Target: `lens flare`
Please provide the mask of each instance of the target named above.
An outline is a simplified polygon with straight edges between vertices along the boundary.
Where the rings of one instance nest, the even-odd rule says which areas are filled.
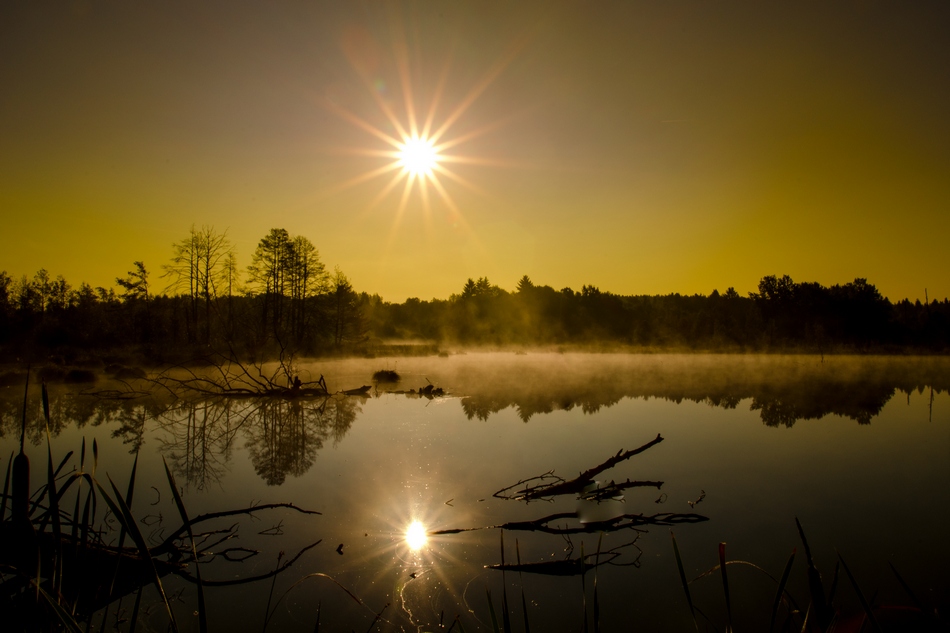
[[[407,527],[405,539],[407,544],[412,551],[417,551],[423,547],[427,541],[427,535],[425,527],[418,521],[414,521]]]

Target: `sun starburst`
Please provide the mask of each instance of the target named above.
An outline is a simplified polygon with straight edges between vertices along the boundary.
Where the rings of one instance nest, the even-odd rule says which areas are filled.
[[[330,102],[325,105],[344,119],[384,144],[381,148],[348,148],[345,152],[387,160],[339,184],[334,190],[339,191],[389,176],[368,205],[368,209],[376,208],[402,186],[393,218],[394,230],[411,204],[422,210],[426,219],[430,217],[432,200],[438,200],[446,207],[452,224],[467,228],[461,210],[449,190],[463,188],[484,195],[484,191],[448,165],[503,165],[499,161],[456,153],[460,146],[498,127],[500,121],[474,128],[469,120],[463,133],[453,132],[474,103],[511,61],[517,51],[513,49],[491,67],[481,80],[472,85],[463,98],[449,107],[445,107],[450,61],[446,61],[424,114],[416,106],[416,99],[405,42],[396,37],[392,58],[403,100],[400,116],[380,87],[388,84],[358,63],[352,65],[362,79],[388,125],[381,126]]]

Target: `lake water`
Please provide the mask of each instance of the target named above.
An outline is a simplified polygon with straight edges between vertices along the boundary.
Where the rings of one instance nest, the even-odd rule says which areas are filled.
[[[887,563],[895,567],[925,605],[950,607],[950,551],[945,542],[950,505],[950,359],[918,358],[494,353],[422,358],[340,360],[302,363],[297,367],[303,380],[324,376],[332,392],[371,384],[374,370],[395,369],[403,377],[398,384],[378,384],[367,397],[266,399],[174,398],[160,389],[150,397],[120,400],[81,394],[77,387],[51,386],[52,452],[57,460],[87,444],[87,470],[93,439],[98,444],[98,479],[107,473],[124,490],[136,447],[140,450],[133,512],[150,543],[158,544],[181,523],[164,474],[163,457],[175,474],[190,516],[283,501],[323,513],[311,516],[281,508],[207,523],[204,530],[237,524],[237,537],[212,547],[201,570],[204,580],[225,580],[263,575],[319,540],[275,580],[205,589],[212,630],[261,630],[270,599],[270,631],[312,631],[319,611],[322,630],[434,631],[461,624],[465,631],[492,631],[492,610],[500,625],[507,610],[514,631],[524,630],[523,599],[532,631],[594,629],[595,607],[600,630],[694,630],[671,546],[670,521],[690,580],[716,565],[721,541],[728,560],[750,561],[778,578],[793,548],[798,549],[788,589],[803,611],[809,605],[803,548],[794,521],[800,519],[827,591],[839,552],[875,605],[911,605]],[[569,494],[529,502],[493,497],[497,491],[548,472],[567,481],[613,456],[659,437],[663,441],[595,476],[600,485],[629,480],[663,483],[629,488],[598,502]],[[766,630],[777,585],[751,566],[728,565],[732,618],[737,630]],[[18,442],[23,386],[0,388],[0,466],[4,470]],[[722,631],[728,616],[719,571],[690,585],[694,604]],[[45,435],[38,388],[31,388],[28,441],[34,487],[46,477]],[[182,629],[197,630],[195,586],[170,574],[163,579]],[[612,559],[580,575],[552,575],[533,572],[566,570],[568,565],[524,566],[521,572],[485,568],[502,562],[541,563],[588,556],[588,563]],[[152,586],[144,591],[139,624],[163,631],[167,618]],[[842,571],[835,598],[843,617],[861,612],[855,592]],[[649,517],[635,529],[576,531],[622,515]],[[405,530],[416,520],[428,531],[467,530],[432,536],[419,548],[409,547]],[[221,551],[238,545],[261,552],[243,562],[225,561]],[[503,524],[535,522],[554,513],[563,516],[542,525],[549,531],[496,528]],[[130,615],[134,594],[112,606],[109,626]],[[431,384],[446,392],[432,398],[400,392]],[[84,390],[128,389],[102,380]]]

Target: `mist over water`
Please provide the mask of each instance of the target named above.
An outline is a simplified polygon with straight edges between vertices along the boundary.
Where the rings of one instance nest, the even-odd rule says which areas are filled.
[[[950,478],[946,458],[950,443],[950,362],[940,358],[887,357],[468,353],[443,357],[303,361],[294,368],[306,383],[323,375],[331,393],[371,384],[364,397],[270,398],[174,397],[164,390],[126,400],[101,395],[124,384],[51,385],[51,431],[54,460],[96,439],[100,471],[124,482],[136,450],[140,451],[135,512],[153,541],[160,541],[178,516],[164,482],[163,457],[178,479],[191,515],[284,500],[324,513],[316,518],[284,512],[241,523],[238,542],[262,553],[238,565],[217,559],[202,567],[204,578],[248,576],[273,570],[279,550],[291,554],[322,538],[276,581],[276,596],[310,573],[327,574],[363,600],[361,607],[331,581],[314,577],[293,588],[274,616],[273,630],[312,630],[318,603],[328,629],[366,630],[387,603],[378,630],[430,630],[459,616],[467,630],[491,630],[486,587],[500,613],[503,585],[508,587],[511,616],[520,620],[520,590],[526,591],[531,628],[581,630],[585,601],[591,610],[593,571],[584,577],[508,572],[485,568],[502,562],[499,525],[533,524],[554,513],[565,517],[544,525],[556,531],[504,529],[505,563],[550,563],[615,550],[615,564],[596,567],[602,630],[686,630],[692,627],[670,548],[669,526],[662,523],[563,535],[555,532],[622,516],[699,516],[704,520],[672,524],[690,579],[715,565],[718,543],[726,541],[728,558],[752,561],[778,576],[793,547],[801,548],[794,521],[800,518],[827,584],[839,549],[869,593],[877,589],[882,603],[906,601],[886,566],[890,562],[934,603],[947,605],[950,588],[942,572],[950,561],[940,544],[950,515]],[[567,481],[626,450],[645,445],[660,434],[663,441],[595,476],[597,486],[629,480],[663,483],[629,488],[596,503],[568,494],[528,503],[494,497],[494,492],[547,473]],[[217,626],[237,627],[263,619],[270,582],[208,590],[209,612]],[[765,627],[775,589],[747,569],[730,567],[735,623],[753,631]],[[0,461],[17,448],[23,385],[0,388]],[[45,479],[45,427],[37,390],[30,393],[27,441],[35,482]],[[724,623],[721,585],[713,577],[694,582],[694,600],[715,622]],[[467,530],[406,543],[407,529],[416,522],[431,531]],[[192,612],[194,587],[169,575],[166,582]],[[803,565],[793,572],[789,591],[807,597]],[[380,369],[396,370],[399,382],[375,384],[371,374]],[[861,609],[852,594],[841,591],[842,608],[851,614]],[[445,396],[419,394],[428,384],[441,387]],[[161,627],[161,610],[152,611],[150,625]],[[144,391],[148,383],[129,381],[130,387]]]
[[[933,389],[938,394],[950,389],[950,362],[940,357],[853,356],[672,354],[638,355],[625,354],[547,353],[518,354],[489,352],[454,355],[447,358],[415,358],[339,361],[318,367],[338,374],[341,381],[356,380],[366,372],[363,366],[396,368],[402,377],[399,385],[379,385],[380,390],[419,388],[432,381],[459,398],[467,416],[483,419],[512,406],[525,423],[535,415],[578,407],[588,414],[613,405],[625,398],[661,398],[675,402],[690,401],[731,409],[747,398],[752,409],[759,410],[765,424],[792,426],[797,419],[815,419],[831,413],[867,424],[895,394]]]

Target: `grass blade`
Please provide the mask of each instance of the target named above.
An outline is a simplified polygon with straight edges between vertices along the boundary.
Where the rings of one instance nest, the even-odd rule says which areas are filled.
[[[152,573],[152,578],[163,601],[170,619],[171,626],[174,633],[178,633],[179,629],[172,610],[170,603],[162,585],[160,577],[146,542],[114,482],[109,477],[109,482],[115,496],[114,500],[97,481],[97,486],[101,495],[112,512],[132,538],[139,550],[141,556],[148,564]]]
[[[486,586],[486,592],[492,626],[493,633],[500,633],[496,616],[492,600],[490,591]]]
[[[924,613],[925,609],[922,603],[917,597],[916,595],[898,572],[893,564],[889,562],[889,565],[894,575],[905,592],[906,592],[917,609]]]
[[[809,601],[809,604],[806,610],[801,630],[801,633],[806,633],[813,603]]]
[[[382,615],[385,611],[390,605],[388,602],[376,615],[373,621],[368,629],[366,633],[372,633],[380,619],[382,618]]]
[[[85,475],[89,480],[90,485],[86,497],[82,517],[80,536],[82,546],[85,547],[88,541],[90,527],[95,523],[95,490],[91,482],[91,478]]]
[[[821,576],[814,563],[810,548],[804,533],[803,527],[796,516],[795,520],[797,528],[805,550],[807,566],[807,576],[810,594],[816,617],[818,621],[818,627],[823,630],[827,629],[830,620],[830,616],[823,588]]]
[[[50,409],[48,392],[46,384],[44,380],[41,385],[41,396],[43,409],[44,413],[44,417],[46,421],[47,427],[47,434],[49,434]]]
[[[830,610],[831,608],[832,610],[837,588],[839,577],[839,571],[840,563],[836,562],[832,577],[832,581],[828,595],[827,604]]]
[[[583,618],[583,625],[582,629],[584,633],[588,633],[589,629],[586,595],[586,568],[583,567],[585,559],[584,542],[581,540],[580,549],[580,557],[582,568],[581,576],[582,592]]]
[[[200,633],[207,633],[207,615],[199,562],[196,550],[193,532],[186,510],[180,495],[178,489],[175,479],[163,456],[163,463],[168,481],[172,491],[174,499],[180,515],[181,519],[186,526],[195,563],[195,569],[197,581],[199,627]],[[131,488],[129,492],[131,496]]]
[[[719,560],[725,598],[726,604],[726,614],[727,618],[726,633],[732,633],[732,624],[731,607],[730,594],[726,569],[725,552],[725,547],[726,543],[720,541],[718,549]]]
[[[14,458],[14,453],[11,451],[6,472],[2,499],[0,499],[0,522],[4,521],[6,512],[8,494],[11,481],[12,465]]]
[[[30,369],[30,364],[27,367],[23,406],[23,410],[21,426],[20,449],[20,455],[24,454],[25,442],[25,435],[27,423],[28,387],[29,389]]]
[[[511,633],[511,626],[509,612],[509,606],[507,598],[507,584],[505,572],[503,566],[502,573],[503,587],[502,591],[503,595],[503,600],[502,609],[503,607],[502,619],[503,629],[504,633]],[[501,563],[505,565],[504,550],[504,530],[500,530]]]
[[[59,497],[56,488],[56,475],[58,471],[54,471],[49,426],[49,409],[47,388],[45,383],[42,383],[42,395],[44,412],[46,423],[47,447],[48,451],[47,486],[47,491],[49,499],[49,506],[48,513],[51,517],[54,540],[54,556],[52,574],[52,588],[56,596],[60,594],[62,582],[62,527],[60,518]]]
[[[689,586],[674,533],[670,530],[675,559],[683,588],[691,614],[695,629],[698,633],[699,630],[694,607],[689,589]]]
[[[518,540],[516,538],[516,559],[519,566],[519,577],[521,584],[521,598],[523,613],[525,633],[530,633],[530,629],[528,612],[524,587],[523,573],[520,570],[521,563],[520,554],[520,549]]]
[[[30,467],[29,460],[25,453],[25,437],[27,422],[28,392],[30,372],[30,368],[28,364],[23,406],[20,443],[20,450],[13,461],[12,484],[12,497],[11,512],[13,520],[22,523],[28,522],[30,513],[29,509]]]
[[[73,524],[71,532],[71,537],[74,548],[77,546],[80,527],[80,523],[76,520],[79,516],[81,499],[82,483],[82,475],[84,467],[84,463],[86,443],[85,436],[82,440],[80,459],[80,464],[79,473],[73,476],[79,479],[77,486],[73,517]]]
[[[137,470],[137,464],[139,453],[136,451],[129,479],[125,501],[125,506],[131,510]],[[126,536],[126,530],[123,525],[120,530],[119,543],[120,548],[124,545],[124,541]],[[95,439],[93,445],[94,454],[97,455],[97,449]]]
[[[770,621],[770,625],[769,629],[770,633],[774,630],[774,626],[779,607],[782,601],[782,597],[784,593],[790,573],[796,554],[796,549],[793,549],[784,569],[779,584],[775,599],[773,605]]]
[[[82,629],[70,613],[65,610],[46,590],[42,588],[38,582],[30,580],[30,583],[35,585],[38,596],[43,598],[47,602],[56,618],[63,627],[63,628],[71,633],[82,633]]]
[[[874,630],[882,633],[882,629],[873,614],[870,604],[859,587],[850,569],[838,551],[838,557],[841,564],[858,597],[864,611]]]
[[[277,574],[276,571],[272,577],[272,582],[265,611],[265,618],[262,629],[262,633],[265,633],[269,622],[272,616],[276,611],[278,605],[274,604],[274,612],[271,611],[272,600],[277,578]],[[280,565],[284,552],[281,551],[278,553],[276,569],[280,570]],[[280,600],[278,600],[279,605]]]
[[[594,633],[599,633],[599,617],[600,613],[598,591],[598,574],[599,558],[601,550],[603,537],[604,532],[600,532],[595,560],[594,573]]]
[[[132,614],[130,618],[130,624],[129,633],[134,633],[136,627],[139,610],[140,609],[142,589],[141,585],[136,593],[136,599],[133,608]],[[101,630],[105,630],[104,626]]]

